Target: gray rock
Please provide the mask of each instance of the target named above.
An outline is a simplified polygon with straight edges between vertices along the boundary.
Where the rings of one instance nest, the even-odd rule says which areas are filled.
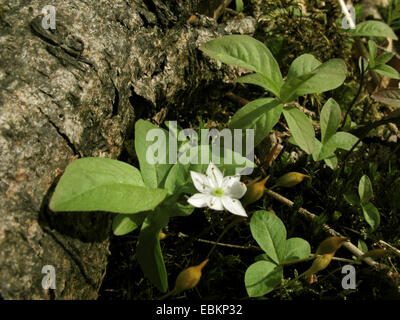
[[[145,115],[156,123],[160,123],[167,113],[173,118],[175,110],[195,104],[195,97],[206,94],[208,87],[230,83],[243,72],[236,68],[218,65],[209,58],[205,58],[197,48],[204,42],[222,34],[215,21],[200,14],[209,10],[208,2],[198,0],[148,1],[116,0],[51,0],[56,12],[56,29],[43,29],[42,24],[42,9],[50,1],[2,0],[0,15],[0,268],[0,296],[5,299],[95,299],[105,275],[111,231],[111,215],[106,213],[54,213],[48,210],[48,202],[58,178],[70,161],[79,157],[96,156],[116,158],[121,154],[125,139],[131,138],[135,119]],[[56,290],[42,289],[42,268],[46,265],[54,265],[56,272]],[[246,20],[244,29],[252,30],[251,21]],[[192,13],[197,13],[197,19],[187,22]]]

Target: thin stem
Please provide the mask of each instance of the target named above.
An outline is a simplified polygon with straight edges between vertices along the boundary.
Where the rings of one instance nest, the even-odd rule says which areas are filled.
[[[219,243],[222,238],[226,233],[228,231],[234,226],[244,220],[244,218],[239,218],[241,217],[234,219],[231,223],[227,225],[218,238],[215,242],[215,243],[207,255],[206,259],[210,259],[209,258],[214,250],[217,244],[218,243]]]
[[[222,243],[215,241],[208,240],[204,239],[196,238],[195,240],[199,242],[216,245],[220,246],[225,247],[240,249],[246,249],[262,250],[262,249],[256,246],[249,245],[247,246],[236,245],[224,243]],[[189,237],[189,236],[180,232],[179,232],[178,236],[181,237]]]
[[[265,193],[284,204],[290,207],[294,207],[294,203],[290,200],[275,192],[268,189],[266,189]],[[354,245],[350,242],[346,242],[342,245],[347,249],[353,254],[358,257],[362,256],[364,253]],[[298,212],[305,217],[314,221],[318,219],[318,215],[316,215],[303,208],[298,208]],[[323,224],[322,227],[324,231],[333,236],[343,236],[336,231],[326,224]],[[378,263],[368,256],[367,258],[362,258],[363,261],[375,268],[378,268]]]
[[[346,122],[348,115],[358,99],[361,93],[363,87],[364,81],[364,73],[365,75],[364,66],[364,59],[361,59],[361,78],[360,83],[357,94],[356,95],[353,99],[350,105],[345,114],[341,127],[341,129],[343,128]]]

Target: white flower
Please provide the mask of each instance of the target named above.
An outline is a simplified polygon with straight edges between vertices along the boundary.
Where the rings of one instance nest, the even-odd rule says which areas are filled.
[[[240,182],[240,175],[230,176],[224,177],[220,170],[211,162],[208,167],[205,175],[192,171],[190,172],[195,187],[201,193],[196,193],[187,200],[192,205],[199,208],[208,206],[209,208],[220,211],[225,209],[236,215],[248,217],[239,199],[246,193],[247,189],[244,183]]]

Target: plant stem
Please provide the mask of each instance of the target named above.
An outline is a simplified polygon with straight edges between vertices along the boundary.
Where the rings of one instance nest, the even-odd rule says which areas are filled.
[[[206,259],[210,259],[209,258],[214,250],[217,244],[218,243],[219,243],[222,238],[226,233],[228,231],[235,225],[239,223],[245,219],[243,218],[239,217],[235,219],[234,219],[231,223],[227,225],[218,238],[215,242],[215,243],[207,255]]]
[[[294,203],[290,200],[275,192],[266,188],[265,193],[282,203],[290,207],[294,207]],[[342,245],[347,249],[353,254],[358,257],[362,256],[364,253],[360,250],[354,245],[350,242],[346,242]],[[299,208],[298,211],[300,214],[309,219],[314,220],[318,219],[318,215],[316,215],[303,208]],[[323,224],[322,227],[324,231],[333,236],[342,236],[342,235],[330,227],[326,224]],[[377,269],[380,264],[368,257],[361,259],[365,262],[371,266]]]
[[[345,114],[342,124],[340,128],[342,129],[344,126],[346,122],[348,115],[358,99],[361,93],[363,87],[364,81],[364,73],[365,75],[364,68],[364,61],[365,60],[361,59],[361,78],[359,87],[358,91],[356,95],[353,99],[350,105]]]
[[[262,250],[262,249],[256,246],[249,245],[247,246],[236,245],[224,243],[222,243],[215,241],[208,240],[204,239],[196,238],[195,240],[199,242],[211,244],[220,246],[225,247],[233,248],[238,249],[247,249]],[[181,237],[189,237],[189,236],[180,232],[179,232],[178,236]]]

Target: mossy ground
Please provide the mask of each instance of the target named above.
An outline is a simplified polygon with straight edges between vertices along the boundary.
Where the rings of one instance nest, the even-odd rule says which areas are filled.
[[[299,150],[288,143],[284,143],[284,149],[267,172],[271,177],[266,186],[272,186],[277,178],[286,172],[293,171],[305,173],[311,176],[293,189],[277,189],[279,193],[295,202],[295,208],[290,208],[266,196],[249,207],[247,211],[272,208],[285,224],[289,237],[300,237],[309,241],[313,253],[326,235],[320,227],[324,222],[356,243],[362,239],[371,250],[375,242],[382,239],[400,248],[400,151],[395,143],[385,142],[386,131],[381,129],[372,131],[369,137],[363,140],[363,146],[349,158],[347,165],[334,171],[324,166],[323,160],[315,163],[310,156],[303,155],[294,163],[289,160],[290,152]],[[312,53],[322,61],[332,58],[342,58],[346,62],[349,72],[345,85],[334,91],[323,95],[305,97],[299,102],[309,110],[318,113],[324,102],[330,97],[334,97],[345,111],[356,92],[360,81],[357,69],[357,59],[350,40],[341,32],[337,22],[341,14],[336,2],[306,1],[309,18],[301,20],[288,8],[296,5],[294,1],[264,1],[260,8],[260,1],[253,1],[246,9],[249,15],[257,9],[269,14],[269,19],[275,23],[258,30],[256,36],[270,46],[285,75],[292,60],[303,53]],[[198,239],[216,240],[226,224],[227,213],[196,209],[191,216],[173,218],[164,232],[168,235],[161,243],[170,286],[172,288],[177,275],[183,268],[201,263],[213,245],[195,240]],[[294,300],[298,299],[321,300],[344,300],[387,299],[398,298],[398,289],[381,273],[374,271],[366,264],[356,265],[357,285],[356,290],[343,290],[341,283],[343,276],[339,270],[346,262],[333,261],[328,268],[318,274],[318,282],[310,284],[300,280],[295,286],[274,291],[262,298],[274,300]],[[185,292],[176,298],[193,300],[208,299],[249,299],[244,284],[244,275],[247,268],[262,251],[254,249],[241,249],[217,246],[203,272],[202,278],[196,289]],[[115,299],[156,299],[162,295],[143,275],[135,255],[138,230],[125,236],[112,238],[111,255],[106,276],[100,294],[100,299],[110,300]],[[360,208],[349,205],[343,198],[343,193],[350,190],[356,191],[362,174],[367,174],[371,180],[374,192],[373,202],[381,214],[380,228],[371,234]],[[198,113],[179,117],[181,127],[197,127],[200,119],[220,129],[226,126],[230,116],[240,107],[225,97],[217,110],[205,107]],[[221,239],[222,243],[238,245],[257,245],[251,235],[248,222],[241,222]],[[379,110],[380,106],[367,97],[351,113],[352,120],[357,123],[374,121],[376,114],[367,110]],[[260,94],[259,88],[237,86],[232,88],[234,93],[250,101]],[[287,267],[284,271],[285,279],[290,279],[306,270],[312,263],[304,262]],[[297,210],[300,206],[320,216],[318,221],[311,223],[300,216]],[[395,271],[400,269],[399,257],[383,257],[380,262],[387,264]],[[335,256],[352,259],[352,255],[342,247]],[[262,168],[257,168],[252,177],[262,175]],[[276,125],[275,130],[284,130],[282,126]],[[287,10],[270,13],[283,8]],[[180,233],[189,236],[183,238]]]

